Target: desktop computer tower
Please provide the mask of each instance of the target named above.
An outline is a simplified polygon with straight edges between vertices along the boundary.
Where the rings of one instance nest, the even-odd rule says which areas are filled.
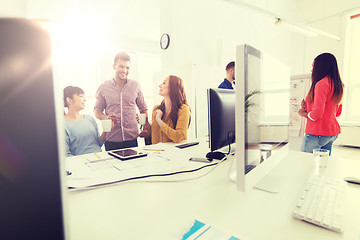
[[[65,153],[59,146],[55,106],[54,90],[51,59],[51,43],[46,21],[39,21],[23,19],[0,19],[0,171],[0,239],[66,239],[63,211],[63,186],[61,182],[61,175],[59,159]]]

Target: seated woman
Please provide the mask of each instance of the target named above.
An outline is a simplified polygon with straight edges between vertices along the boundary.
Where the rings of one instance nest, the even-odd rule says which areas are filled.
[[[163,96],[164,98],[160,105],[154,107],[152,115],[152,125],[147,121],[142,132],[140,133],[140,137],[151,137],[152,145],[161,142],[173,142],[177,143],[187,139],[187,131],[190,121],[190,109],[188,105],[182,79],[176,76],[171,75],[167,77],[159,87],[159,95]]]
[[[99,137],[98,127],[96,122],[94,118],[90,115],[81,114],[80,111],[85,108],[85,99],[84,92],[80,87],[69,86],[64,89],[64,106],[68,108],[68,113],[64,116],[65,120],[65,128],[66,150],[66,156],[72,156],[90,153],[101,152],[101,147],[106,138],[106,133],[102,133]]]

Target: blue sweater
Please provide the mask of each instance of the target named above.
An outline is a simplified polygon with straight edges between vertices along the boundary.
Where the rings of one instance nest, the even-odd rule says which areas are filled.
[[[227,89],[234,89],[231,83],[225,78],[223,82],[218,86],[218,88]]]
[[[98,152],[102,152],[101,147],[103,143],[100,138],[96,121],[92,116],[84,114],[84,119],[77,121],[73,121],[65,120],[65,128],[66,150],[66,156],[72,156],[84,154]]]

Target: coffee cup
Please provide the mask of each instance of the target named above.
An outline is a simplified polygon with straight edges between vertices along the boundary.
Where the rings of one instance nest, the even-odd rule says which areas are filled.
[[[145,125],[146,121],[146,114],[144,113],[140,114],[139,115],[139,124],[141,125]]]
[[[102,119],[102,124],[103,132],[110,132],[111,130],[112,124],[112,120],[110,119],[104,119],[103,121]]]

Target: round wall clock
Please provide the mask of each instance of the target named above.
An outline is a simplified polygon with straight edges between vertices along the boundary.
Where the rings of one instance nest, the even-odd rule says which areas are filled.
[[[170,42],[170,38],[169,34],[164,33],[161,37],[160,40],[160,47],[165,50],[166,49],[169,47]]]

